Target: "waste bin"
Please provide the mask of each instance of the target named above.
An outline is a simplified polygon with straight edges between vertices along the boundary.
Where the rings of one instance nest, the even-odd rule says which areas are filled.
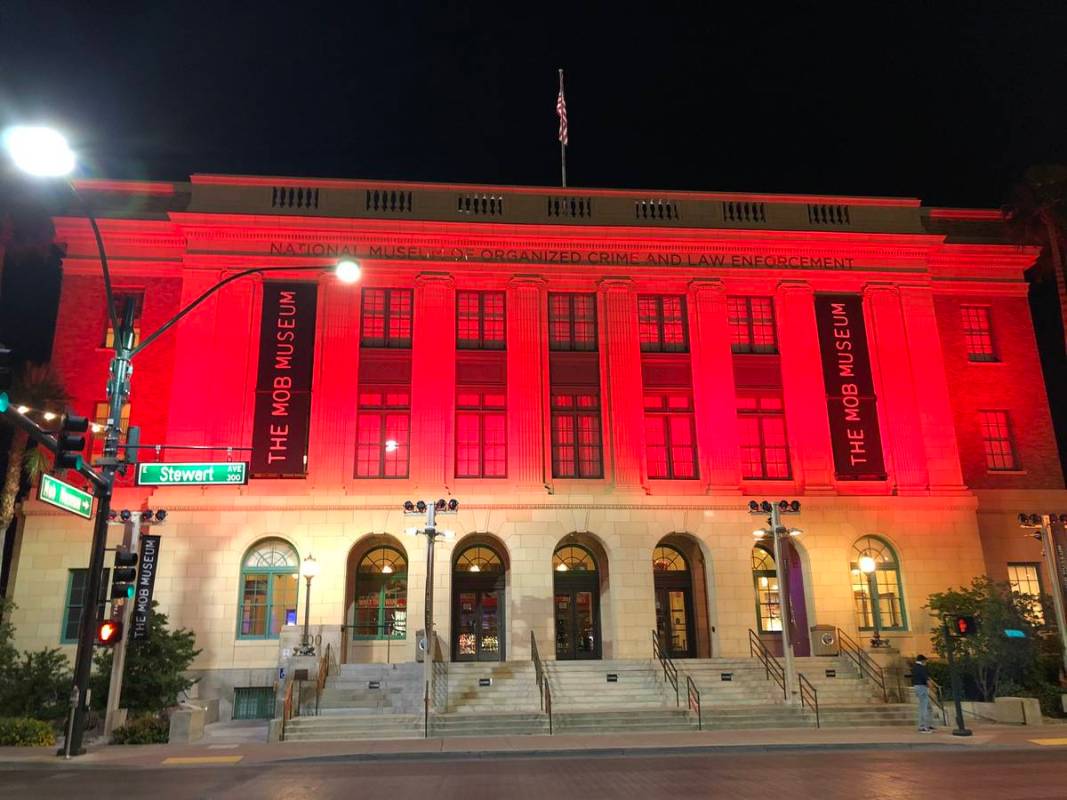
[[[836,627],[831,625],[815,625],[810,628],[810,632],[812,652],[814,656],[839,656],[840,650]]]

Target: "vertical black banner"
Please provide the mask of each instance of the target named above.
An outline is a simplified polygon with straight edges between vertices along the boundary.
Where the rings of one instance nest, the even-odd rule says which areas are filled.
[[[135,595],[133,601],[134,605],[131,619],[132,639],[137,640],[148,640],[148,625],[150,617],[155,578],[157,569],[161,539],[159,535],[140,534],[140,554]]]
[[[250,477],[304,477],[307,469],[307,453],[316,315],[317,285],[309,282],[265,282],[264,287]]]
[[[885,471],[861,297],[853,295],[817,295],[815,299],[816,320],[819,337],[836,474],[839,479],[856,480],[884,479]]]

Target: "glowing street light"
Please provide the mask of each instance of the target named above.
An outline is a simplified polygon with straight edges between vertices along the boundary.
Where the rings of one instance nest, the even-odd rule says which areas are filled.
[[[15,126],[6,130],[3,135],[3,142],[16,166],[21,170],[31,175],[39,177],[60,177],[72,173],[76,163],[76,158],[62,134],[55,130],[44,126]]]
[[[881,623],[880,600],[876,578],[877,562],[871,555],[863,555],[858,559],[857,563],[861,572],[866,575],[868,583],[868,597],[870,602],[874,633],[870,643],[872,648],[877,648],[888,646],[889,642],[881,639]]]
[[[310,656],[315,654],[315,649],[310,640],[309,631],[310,596],[312,579],[320,573],[320,565],[310,553],[301,563],[300,574],[306,579],[305,613],[304,628],[301,647],[296,651],[300,655]]]

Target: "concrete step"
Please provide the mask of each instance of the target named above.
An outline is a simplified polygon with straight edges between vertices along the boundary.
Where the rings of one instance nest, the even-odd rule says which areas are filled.
[[[285,741],[313,741],[367,739],[417,738],[423,736],[422,719],[412,715],[322,715],[313,717],[295,717],[286,725]]]
[[[448,737],[454,736],[533,735],[548,733],[548,716],[539,712],[499,713],[451,713],[435,715],[431,722],[431,728],[434,735]]]

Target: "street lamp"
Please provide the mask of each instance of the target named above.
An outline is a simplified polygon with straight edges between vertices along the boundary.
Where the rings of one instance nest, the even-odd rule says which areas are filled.
[[[858,566],[861,572],[866,576],[868,584],[868,596],[871,609],[874,631],[874,635],[870,642],[872,648],[887,647],[889,643],[881,638],[880,599],[878,592],[876,571],[878,562],[870,555],[863,555],[858,560]]]
[[[787,702],[793,702],[793,687],[796,682],[794,656],[790,639],[789,620],[791,613],[786,613],[790,608],[785,574],[783,570],[781,541],[782,537],[795,537],[801,535],[802,531],[796,528],[786,528],[781,521],[781,515],[800,513],[800,504],[798,500],[788,501],[784,499],[775,504],[768,501],[749,501],[750,514],[767,515],[768,528],[759,528],[753,531],[753,535],[758,539],[770,536],[773,542],[776,578],[778,585],[784,665],[785,694]]]
[[[326,271],[325,266],[270,266],[250,268],[230,275],[209,288],[136,346],[133,340],[133,306],[128,302],[120,324],[115,306],[106,251],[100,230],[92,210],[71,181],[68,186],[88,221],[93,232],[101,265],[109,321],[115,334],[107,384],[108,418],[104,431],[102,456],[97,463],[100,474],[85,464],[77,470],[93,485],[97,505],[85,593],[87,597],[99,597],[106,548],[107,526],[115,474],[124,464],[119,458],[122,411],[130,394],[131,359],[224,286],[249,275],[271,272]],[[6,130],[2,137],[4,145],[18,169],[39,177],[59,177],[69,175],[76,165],[76,157],[60,133],[48,128],[33,126],[19,126]],[[84,752],[82,744],[89,711],[87,686],[89,681],[97,619],[97,603],[86,603],[83,609],[73,676],[71,733],[65,746],[67,754],[79,755]],[[358,262],[346,260],[334,265],[335,274],[341,282],[352,283],[361,277]],[[38,437],[38,441],[54,448],[54,440]],[[10,409],[6,415],[18,425],[26,421],[11,416]]]
[[[1060,569],[1057,568],[1057,551],[1053,529],[1055,524],[1067,527],[1067,514],[1035,514],[1019,513],[1018,518],[1020,527],[1031,530],[1031,535],[1041,543],[1046,563],[1046,568],[1052,584],[1052,594],[1057,626],[1061,640],[1061,646],[1065,669],[1067,669],[1067,614],[1065,614],[1064,583],[1067,578],[1067,553],[1060,552]]]
[[[310,639],[309,630],[310,601],[312,580],[319,574],[320,565],[310,553],[301,563],[300,574],[306,579],[305,612],[304,626],[301,647],[296,650],[296,655],[311,656],[315,655],[315,648]]]

